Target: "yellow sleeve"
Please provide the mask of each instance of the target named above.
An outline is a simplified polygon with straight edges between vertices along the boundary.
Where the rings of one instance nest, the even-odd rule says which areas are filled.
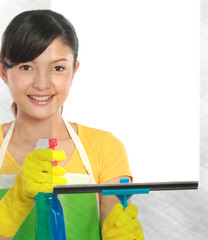
[[[130,177],[132,181],[132,174],[130,170],[129,163],[125,147],[121,141],[110,133],[107,133],[103,141],[101,149],[100,162],[100,168],[99,183],[105,183],[110,180],[114,178],[126,175]]]

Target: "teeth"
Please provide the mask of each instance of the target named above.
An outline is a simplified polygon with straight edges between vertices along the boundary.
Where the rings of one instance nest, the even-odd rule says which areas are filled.
[[[45,101],[52,97],[52,96],[36,97],[38,96],[31,96],[29,97],[37,101]]]

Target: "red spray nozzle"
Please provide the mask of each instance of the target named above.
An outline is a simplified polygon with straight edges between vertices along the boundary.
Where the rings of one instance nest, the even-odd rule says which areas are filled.
[[[49,140],[49,148],[53,149],[54,151],[55,149],[55,148],[58,144],[57,143],[57,139],[56,138],[52,138],[50,139]],[[53,161],[52,164],[52,166],[57,166],[58,164],[58,162],[57,161]]]
[[[58,144],[57,143],[57,139],[56,138],[52,138],[50,139],[49,140],[49,148],[53,149],[54,151],[55,149],[55,148]]]

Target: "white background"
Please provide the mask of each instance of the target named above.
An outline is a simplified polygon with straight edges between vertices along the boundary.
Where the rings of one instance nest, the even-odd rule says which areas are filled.
[[[101,1],[93,0],[83,1],[53,0],[51,9],[63,14],[74,25],[80,42],[79,59],[81,63],[80,68],[73,82],[69,98],[64,107],[64,117],[78,123],[112,132],[116,136],[124,143],[129,157],[130,166],[133,173],[135,182],[198,180],[199,166],[199,68],[200,9],[199,1],[192,0],[144,0],[112,0]]]

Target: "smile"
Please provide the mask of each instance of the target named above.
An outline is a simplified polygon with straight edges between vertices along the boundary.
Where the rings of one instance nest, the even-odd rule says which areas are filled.
[[[28,95],[29,98],[31,102],[32,102],[39,105],[43,105],[47,104],[52,101],[52,100],[55,95],[42,96],[32,95]]]
[[[47,96],[41,96],[43,97],[38,96],[34,96],[28,95],[31,99],[33,99],[37,101],[46,101],[53,97],[55,95]]]

